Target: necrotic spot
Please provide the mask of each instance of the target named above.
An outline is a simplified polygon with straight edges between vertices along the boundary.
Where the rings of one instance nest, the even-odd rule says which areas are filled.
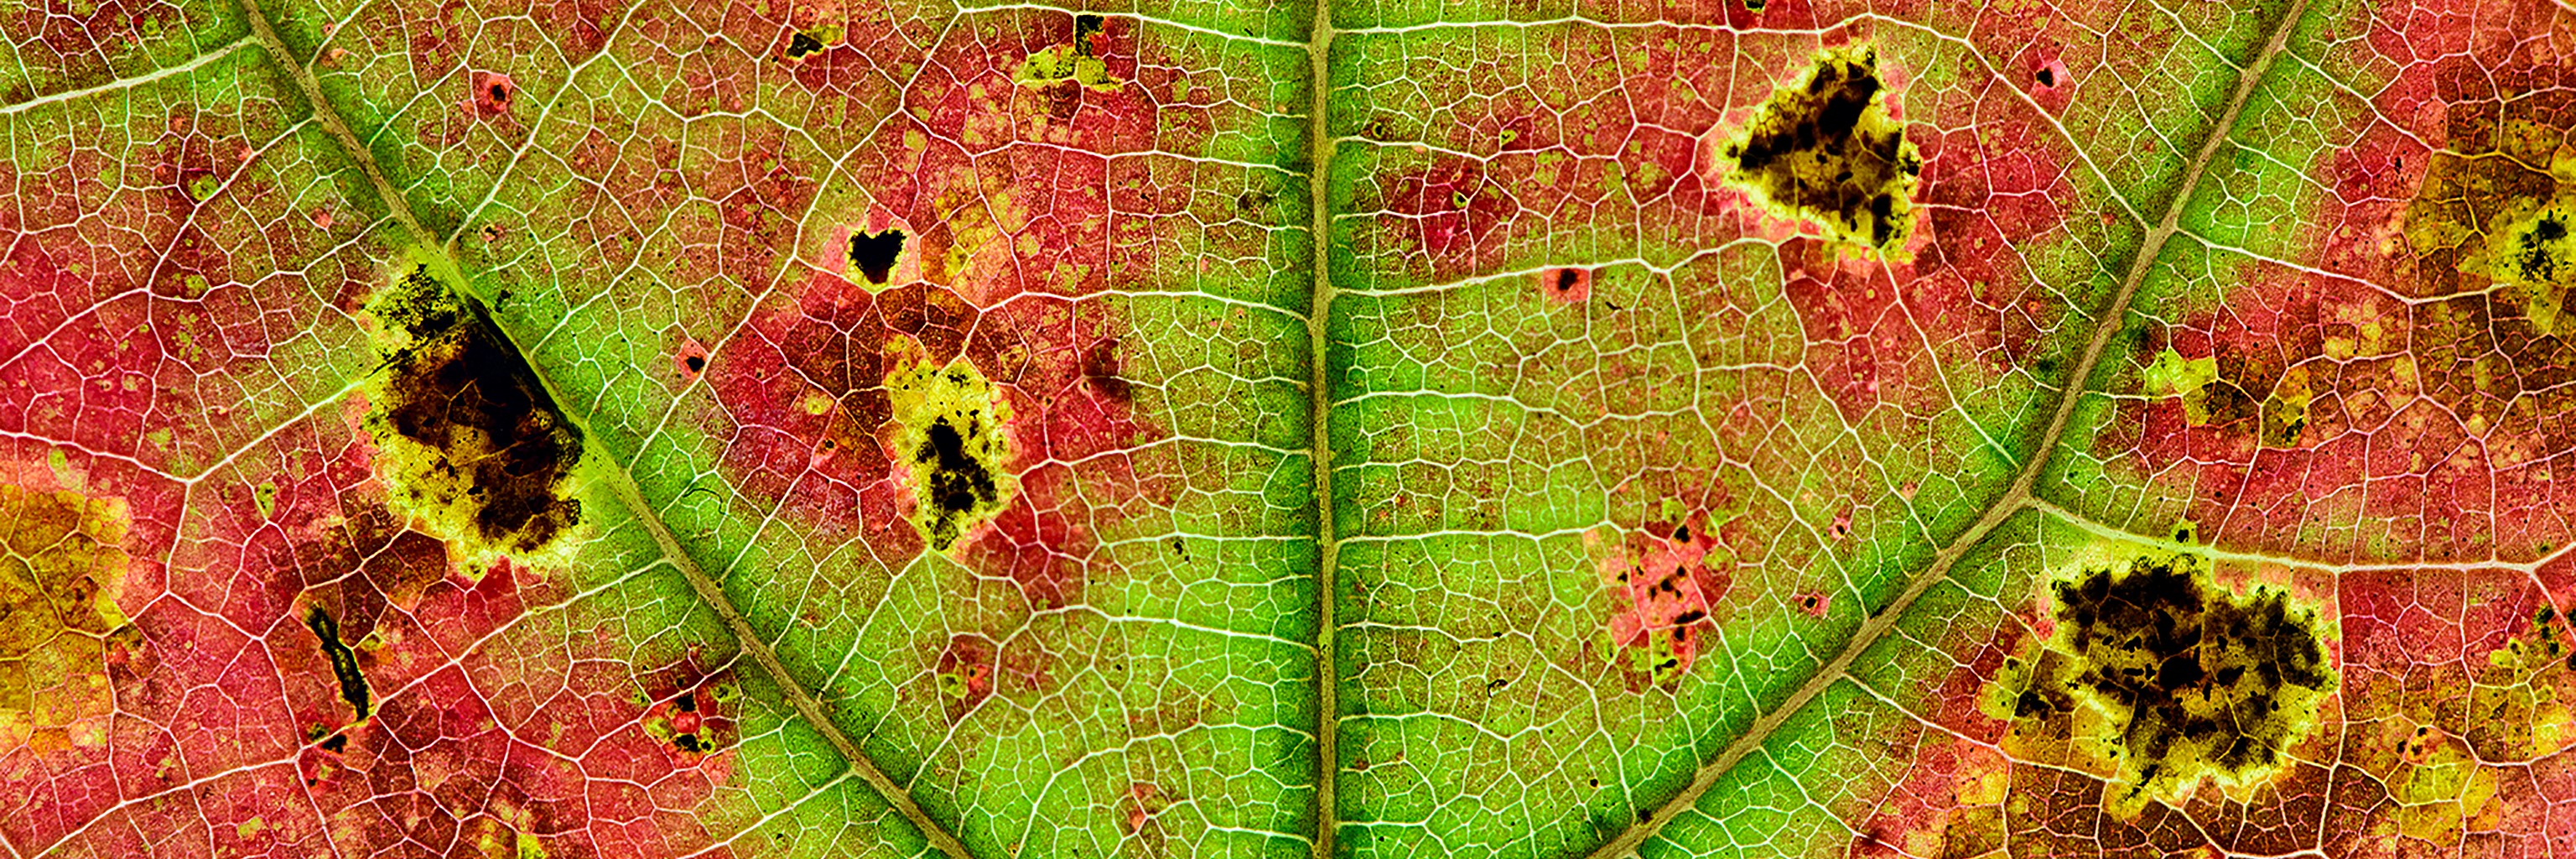
[[[314,605],[306,615],[306,625],[319,641],[323,652],[333,668],[342,697],[353,709],[357,718],[363,719],[370,714],[370,695],[367,683],[359,666],[354,651],[340,639],[337,624],[325,609]]]
[[[2292,613],[2284,593],[2263,589],[2242,597],[2213,584],[2195,561],[2180,557],[2138,558],[2119,569],[2096,569],[2054,585],[2059,643],[2044,650],[2011,707],[2017,719],[2048,718],[2071,710],[2073,694],[2089,695],[2122,723],[2115,752],[2134,777],[2133,790],[2170,798],[2204,775],[2233,776],[2272,769],[2309,729],[2306,711],[2333,683],[2319,631],[2307,612]],[[2285,699],[2300,703],[2296,710],[2284,706]]]
[[[874,235],[854,231],[850,243],[850,260],[871,284],[881,285],[885,284],[904,247],[905,236],[899,229],[890,229]]]
[[[1901,245],[1910,228],[1910,198],[1921,161],[1904,138],[1903,129],[1879,104],[1884,85],[1876,75],[1874,53],[1864,47],[1841,47],[1822,51],[1801,81],[1779,88],[1756,112],[1739,137],[1719,149],[1737,162],[1727,180],[1755,191],[1772,206],[1827,227],[1842,238],[1884,249]]]
[[[966,437],[945,417],[930,427],[930,441],[926,441],[917,457],[926,464],[935,464],[935,472],[930,472],[930,500],[951,516],[973,510],[981,503],[991,503],[995,496],[991,472],[973,457],[966,457]]]
[[[381,425],[423,449],[394,461],[411,500],[429,505],[436,515],[504,549],[533,552],[579,522],[580,504],[562,491],[583,450],[578,428],[561,412],[528,362],[482,310],[418,269],[406,280],[399,295],[370,305],[380,319],[407,329],[411,344],[388,355],[386,389],[379,403]]]

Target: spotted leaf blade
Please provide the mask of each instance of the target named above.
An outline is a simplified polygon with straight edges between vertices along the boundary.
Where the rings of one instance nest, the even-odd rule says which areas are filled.
[[[0,277],[0,783],[0,841],[17,855],[1944,855],[2548,853],[2556,844],[2568,650],[2554,390],[2575,203],[2555,71],[2565,12],[2536,2],[2457,10],[2324,2],[2068,8],[1970,4],[1177,3],[1109,8],[783,2],[667,8],[581,0],[527,7],[316,0],[34,6],[7,19],[16,72],[0,84],[11,241]]]

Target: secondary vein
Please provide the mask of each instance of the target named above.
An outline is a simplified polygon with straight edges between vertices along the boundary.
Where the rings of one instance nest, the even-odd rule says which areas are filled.
[[[1697,769],[1690,784],[1641,822],[1590,853],[1591,859],[1610,859],[1634,853],[1639,845],[1688,808],[1789,719],[1845,675],[1854,661],[1903,617],[1906,609],[1974,547],[2032,500],[2032,489],[2049,464],[2085,390],[2085,383],[2116,335],[2136,293],[2165,244],[2179,231],[2179,219],[2211,162],[2223,147],[2247,103],[2303,14],[2308,0],[2294,0],[2251,62],[2245,65],[2220,117],[2214,123],[2185,172],[2161,218],[2146,235],[2080,357],[2069,372],[2046,429],[2010,485],[1972,526],[1946,545],[1894,600],[1863,622],[1832,659],[1786,699],[1757,718],[1750,727]]]
[[[879,796],[923,834],[933,848],[952,859],[975,859],[956,836],[923,810],[907,788],[882,771],[825,712],[819,700],[789,670],[723,590],[681,546],[666,524],[653,514],[626,464],[603,452],[616,467],[607,469],[606,486],[649,532],[666,559],[720,618],[743,650],[777,685],[790,708],[812,727]],[[290,52],[257,0],[237,0],[250,22],[254,37],[297,87],[324,129],[364,174],[393,217],[427,253],[445,256],[445,249],[421,223],[373,157],[326,98],[308,66]],[[533,359],[528,366],[557,402],[571,402]],[[583,416],[567,415],[587,435],[590,430]],[[511,348],[526,351],[505,329]]]

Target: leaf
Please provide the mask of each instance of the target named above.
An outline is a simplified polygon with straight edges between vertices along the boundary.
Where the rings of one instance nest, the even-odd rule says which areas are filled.
[[[2571,742],[2563,368],[2575,154],[2557,66],[2576,17],[2535,0],[2461,9],[2302,1],[2249,5],[1358,3],[1057,8],[791,0],[672,8],[582,0],[511,7],[390,0],[47,0],[7,16],[0,231],[0,798],[0,841],[13,855],[1058,856],[2469,854],[2548,852]]]

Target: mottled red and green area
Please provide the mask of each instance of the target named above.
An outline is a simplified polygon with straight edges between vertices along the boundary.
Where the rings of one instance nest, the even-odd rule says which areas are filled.
[[[2575,355],[2576,11],[2544,0],[2151,4],[1798,0],[1056,4],[333,0],[34,0],[0,20],[0,520],[0,852],[33,856],[934,857],[2551,856],[2576,851],[2576,492]]]

